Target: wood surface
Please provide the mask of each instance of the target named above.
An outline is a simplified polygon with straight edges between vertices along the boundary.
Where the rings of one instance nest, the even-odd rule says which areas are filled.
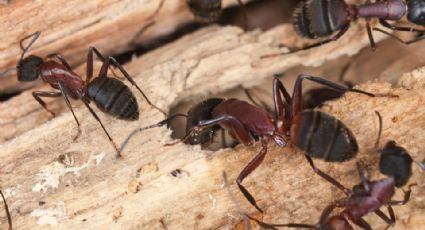
[[[199,146],[177,145],[165,148],[164,144],[172,141],[169,137],[170,131],[165,128],[157,128],[138,134],[129,143],[121,159],[116,159],[114,150],[88,112],[79,108],[76,115],[82,118],[83,135],[75,142],[71,141],[76,132],[72,116],[67,113],[0,146],[0,153],[3,163],[0,169],[2,187],[7,197],[16,229],[78,229],[227,229],[239,224],[240,218],[224,187],[221,175],[224,169],[233,181],[245,164],[256,154],[260,146],[247,147],[240,145],[235,148],[213,152],[200,150]],[[372,151],[378,127],[374,110],[380,111],[383,117],[384,125],[382,144],[391,139],[405,147],[416,161],[425,158],[422,145],[425,140],[423,133],[425,125],[423,104],[425,100],[425,68],[404,76],[397,86],[382,82],[372,82],[358,87],[371,92],[391,94],[393,97],[370,97],[349,93],[341,99],[325,107],[325,111],[335,115],[351,128],[360,146],[360,153],[357,159],[367,165],[372,178],[376,178],[377,155]],[[344,195],[313,174],[301,153],[290,147],[278,148],[273,144],[269,144],[269,153],[264,164],[243,182],[254,194],[265,211],[264,220],[283,222],[293,221],[315,223],[324,204]],[[398,222],[394,229],[419,229],[424,223],[424,211],[423,200],[425,196],[423,172],[414,166],[414,175],[411,181],[419,184],[413,190],[411,201],[405,206],[395,208]],[[136,127],[145,126],[161,119],[161,114],[141,102],[143,119],[132,123],[117,120],[101,115],[108,129],[119,143]],[[325,164],[317,160],[318,166],[348,186],[358,183],[353,160],[342,164]],[[371,214],[368,218],[375,229],[383,229],[384,223]],[[249,213],[254,213],[253,208],[248,206],[238,191],[238,199]],[[177,178],[169,174],[176,169],[181,169],[183,173]],[[1,222],[5,224],[4,214]],[[399,191],[397,197],[402,197]]]

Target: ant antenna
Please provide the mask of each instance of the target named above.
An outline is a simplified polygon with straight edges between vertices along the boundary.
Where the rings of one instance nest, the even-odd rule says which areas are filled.
[[[382,118],[379,112],[377,111],[375,111],[375,114],[378,116],[379,124],[378,136],[376,141],[375,144],[375,150],[378,152],[380,152],[378,148],[380,139],[382,132],[382,125],[383,127],[382,122],[383,124],[382,119]]]
[[[129,141],[135,134],[144,130],[162,126],[169,123],[171,120],[177,117],[186,117],[187,119],[187,115],[185,114],[175,114],[153,125],[148,126],[140,128],[135,130],[127,137],[123,143],[120,148],[120,151],[122,151],[128,143]]]
[[[9,230],[12,230],[13,229],[12,224],[11,216],[9,210],[5,197],[2,191],[3,190],[0,190],[0,194],[3,200],[4,205],[8,221],[9,226]]]
[[[34,33],[25,37],[20,40],[20,47],[23,52],[20,58],[20,60],[22,60],[25,54],[33,44],[39,37],[41,33],[42,32],[38,31]],[[24,49],[23,42],[24,41],[31,37],[33,37],[32,39]]]

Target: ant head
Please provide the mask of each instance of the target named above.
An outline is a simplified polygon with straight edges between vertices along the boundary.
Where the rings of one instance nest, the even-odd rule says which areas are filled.
[[[404,148],[399,146],[393,141],[389,141],[381,151],[381,155],[379,165],[381,173],[389,176],[394,178],[396,187],[401,187],[407,183],[412,173],[412,164],[413,160]]]
[[[327,230],[341,230],[339,229],[346,230],[353,230],[352,226],[349,223],[344,217],[340,216],[331,216],[327,221],[320,229]]]
[[[37,32],[27,36],[20,40],[20,47],[22,51],[21,57],[19,62],[16,68],[17,68],[17,73],[19,82],[20,81],[33,81],[37,79],[39,75],[39,68],[42,63],[43,63],[43,59],[37,56],[31,55],[25,58],[24,57],[26,53],[32,45],[38,38],[40,36],[41,32],[37,31]],[[26,47],[23,46],[23,41],[24,41],[31,37],[33,37],[32,38]]]
[[[225,100],[221,98],[210,98],[197,104],[190,109],[187,114],[186,131],[187,132],[197,125],[198,125],[199,121],[213,119],[213,112],[216,107]],[[206,143],[210,141],[213,136],[214,132],[220,129],[220,125],[215,125],[210,128],[198,131],[193,133],[191,137],[184,142],[188,144],[194,145]]]
[[[18,80],[21,81],[33,81],[37,79],[39,75],[39,68],[42,63],[43,63],[43,59],[37,56],[31,55],[19,61],[18,65],[17,66],[17,72]]]
[[[408,8],[407,19],[411,22],[420,25],[425,25],[425,2],[422,0],[411,0],[407,1],[407,10]]]
[[[189,7],[192,12],[197,18],[203,22],[208,23],[213,22],[218,20],[221,13],[221,6],[222,0],[187,0],[187,3]]]
[[[329,36],[336,31],[341,29],[349,23],[348,19],[348,7],[344,0],[309,0],[301,2],[294,12],[293,19],[293,24],[295,29],[299,35],[309,38],[313,39],[319,37]]]

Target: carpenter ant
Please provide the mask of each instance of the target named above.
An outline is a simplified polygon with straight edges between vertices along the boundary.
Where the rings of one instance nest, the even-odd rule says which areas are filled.
[[[350,89],[318,77],[306,75],[299,75],[296,81],[292,98],[287,91],[280,80],[276,77],[273,83],[273,94],[275,109],[275,113],[273,117],[263,109],[237,99],[226,99],[214,108],[211,119],[203,120],[199,121],[197,125],[193,127],[181,141],[185,141],[190,138],[217,124],[228,131],[230,135],[235,137],[243,144],[248,146],[254,144],[253,135],[258,136],[262,146],[260,151],[247,165],[238,176],[236,181],[241,191],[250,203],[262,213],[254,198],[242,184],[243,180],[257,168],[262,162],[267,152],[267,145],[270,141],[274,141],[279,147],[285,147],[288,141],[293,145],[303,151],[309,163],[316,173],[323,175],[323,173],[315,167],[311,158],[319,158],[329,162],[340,162],[348,160],[354,157],[358,150],[358,146],[354,136],[348,128],[339,120],[325,113],[318,111],[302,109],[302,81],[305,79],[333,88],[338,91],[343,92],[351,91],[364,94],[370,96],[375,96],[374,94],[354,89]],[[282,94],[286,102],[285,104],[282,99]]]
[[[396,187],[401,187],[405,185],[408,181],[412,174],[412,166],[413,160],[405,148],[397,145],[395,141],[389,140],[383,149],[378,148],[381,135],[382,131],[382,118],[379,112],[375,111],[376,115],[378,116],[379,122],[379,126],[378,137],[376,141],[375,146],[376,151],[380,156],[379,169],[381,173],[390,177],[394,178]],[[425,170],[424,164],[419,162],[415,161],[416,164],[424,170]]]
[[[212,113],[215,108],[225,100],[221,98],[209,98],[199,103],[194,106],[185,114],[176,114],[172,115],[165,119],[153,125],[152,125],[134,130],[126,139],[121,146],[121,152],[133,135],[144,130],[157,127],[160,127],[167,124],[172,120],[178,117],[186,117],[186,132],[188,132],[202,120],[207,120],[212,118]],[[206,145],[210,144],[214,135],[217,131],[221,129],[220,125],[215,125],[198,133],[194,135],[189,138],[185,139],[184,143],[192,145],[196,145],[200,144],[204,147]]]
[[[329,176],[325,177],[324,178],[345,193],[347,197],[334,201],[323,210],[319,221],[320,222],[314,225],[297,223],[279,224],[271,224],[265,223],[245,214],[249,218],[255,221],[261,226],[265,228],[274,229],[277,227],[308,228],[322,230],[352,230],[353,228],[348,221],[350,220],[355,224],[363,229],[371,230],[371,227],[362,217],[369,213],[373,212],[377,215],[389,225],[394,227],[396,219],[392,206],[400,205],[404,205],[410,200],[411,188],[416,184],[409,185],[408,190],[404,191],[404,199],[400,201],[391,200],[395,193],[395,182],[394,178],[390,177],[384,179],[373,181],[366,180],[362,167],[357,162],[357,169],[362,182],[354,186],[352,190],[345,187],[337,181]],[[336,208],[344,208],[344,210],[337,215],[331,216],[332,211]],[[380,206],[387,206],[389,217],[380,210]]]
[[[4,207],[6,214],[8,222],[8,223],[9,228],[7,229],[11,230],[13,229],[12,225],[12,221],[9,209],[4,195],[2,191],[3,190],[0,190],[0,194],[2,198],[4,205]]]
[[[131,84],[136,87],[150,105],[165,114],[162,110],[152,104],[135,82],[121,65],[112,57],[104,58],[102,54],[94,47],[90,47],[88,52],[86,72],[87,74],[85,81],[78,75],[72,71],[71,67],[60,54],[50,54],[45,59],[32,55],[24,58],[25,54],[38,38],[41,32],[37,32],[24,38],[20,42],[20,46],[23,51],[17,66],[18,81],[34,81],[39,77],[53,88],[60,90],[51,92],[43,91],[33,91],[33,96],[41,105],[47,111],[54,117],[55,115],[52,111],[47,108],[46,104],[40,97],[63,97],[67,106],[71,111],[77,124],[78,129],[78,133],[74,140],[78,137],[81,132],[79,122],[73,111],[69,98],[81,100],[90,112],[99,123],[115,149],[119,158],[121,156],[120,152],[115,143],[94,111],[89,105],[92,100],[100,110],[119,119],[132,121],[138,119],[139,115],[137,100],[129,88],[119,80],[107,76],[110,65],[117,67]],[[103,63],[98,76],[91,81],[93,74],[93,51]],[[33,37],[29,43],[24,49],[23,40]],[[59,61],[51,60],[56,57]]]
[[[293,18],[293,24],[296,31],[301,36],[311,39],[315,39],[325,37],[329,37],[324,40],[293,51],[291,53],[312,48],[337,40],[346,33],[349,28],[351,22],[361,18],[366,18],[367,32],[372,50],[376,50],[376,45],[372,33],[370,22],[370,18],[378,18],[381,25],[390,29],[395,30],[406,31],[420,33],[424,33],[425,30],[420,30],[408,27],[398,27],[389,24],[386,20],[390,20],[395,21],[399,20],[407,13],[407,17],[410,22],[420,25],[425,25],[425,6],[422,0],[409,0],[406,5],[405,1],[401,0],[379,0],[374,3],[369,3],[361,5],[349,5],[343,0],[307,0],[301,2],[295,11]],[[409,43],[417,42],[425,37],[422,35],[411,41]],[[284,53],[263,56],[268,57],[281,55]],[[389,34],[379,29],[374,29],[377,30]]]

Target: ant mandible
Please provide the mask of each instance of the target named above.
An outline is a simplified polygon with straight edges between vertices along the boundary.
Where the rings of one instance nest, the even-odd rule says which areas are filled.
[[[395,30],[413,32],[421,34],[425,32],[425,30],[421,30],[409,27],[398,27],[390,24],[385,20],[399,21],[407,12],[407,19],[414,24],[425,25],[425,5],[422,0],[409,0],[406,5],[405,0],[379,0],[374,3],[370,3],[359,5],[349,5],[343,0],[307,0],[301,2],[295,11],[293,18],[293,24],[296,31],[299,35],[310,39],[314,39],[328,37],[327,39],[289,52],[292,53],[316,47],[330,42],[335,41],[345,34],[348,30],[351,22],[361,18],[365,18],[367,31],[372,50],[376,50],[376,45],[372,33],[370,22],[370,18],[378,18],[381,25],[390,29]],[[425,35],[421,35],[411,41],[403,42],[409,44],[416,42],[425,38]],[[287,53],[264,55],[262,58],[282,55]],[[396,38],[398,38],[378,28],[373,29],[379,31]]]
[[[72,71],[71,67],[60,54],[50,54],[44,59],[34,55],[30,55],[24,58],[25,54],[40,35],[40,31],[23,38],[20,42],[20,46],[22,50],[22,54],[19,62],[17,68],[18,81],[34,81],[39,77],[53,88],[60,91],[35,91],[31,94],[41,105],[47,111],[54,117],[55,115],[52,111],[47,108],[46,104],[40,97],[63,97],[77,124],[78,132],[74,140],[81,134],[80,124],[74,112],[70,103],[69,98],[81,100],[90,112],[99,123],[115,149],[119,158],[121,156],[120,152],[115,143],[94,111],[89,104],[92,100],[100,110],[119,119],[132,121],[138,119],[139,115],[137,100],[129,88],[122,81],[106,76],[111,65],[119,69],[126,79],[134,86],[135,86],[149,104],[164,114],[166,113],[154,105],[153,105],[136,83],[119,63],[112,57],[104,58],[102,54],[94,47],[90,47],[88,53],[86,71],[87,75],[85,81],[77,74]],[[93,51],[103,63],[98,76],[91,81],[93,74]],[[23,41],[33,37],[26,47],[23,46]],[[51,60],[56,57],[61,63]]]
[[[285,147],[288,141],[303,151],[309,163],[316,173],[323,175],[325,174],[315,167],[311,158],[320,158],[329,162],[341,162],[353,158],[356,154],[358,150],[358,146],[354,136],[348,128],[339,120],[334,117],[320,111],[308,110],[302,110],[302,81],[305,79],[330,87],[341,92],[345,92],[349,91],[364,94],[370,96],[376,95],[356,89],[350,89],[318,77],[306,75],[299,75],[296,81],[292,98],[286,90],[281,81],[276,77],[273,83],[273,94],[275,110],[274,118],[267,112],[260,108],[243,101],[234,98],[224,100],[214,108],[211,119],[203,120],[199,121],[180,141],[185,142],[187,139],[200,134],[205,130],[217,124],[228,131],[230,135],[236,138],[240,142],[248,146],[253,144],[254,136],[258,137],[262,147],[260,151],[247,165],[238,176],[236,181],[242,193],[247,199],[257,210],[262,211],[257,204],[254,198],[242,184],[243,180],[255,170],[263,161],[267,152],[267,146],[268,142],[273,141],[280,147]],[[286,103],[282,101],[282,94],[285,99]]]

